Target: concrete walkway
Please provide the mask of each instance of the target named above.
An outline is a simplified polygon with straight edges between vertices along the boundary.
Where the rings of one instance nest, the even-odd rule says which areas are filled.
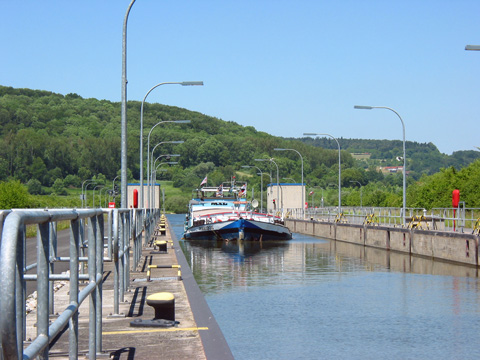
[[[119,316],[110,316],[114,313],[113,300],[113,262],[107,262],[104,266],[102,341],[102,352],[96,355],[100,358],[109,357],[115,359],[232,359],[234,358],[192,274],[177,240],[167,224],[166,235],[158,235],[153,238],[167,241],[167,252],[159,252],[158,248],[144,247],[139,268],[130,273],[130,283],[124,302],[120,304]],[[131,322],[140,319],[147,321],[154,318],[154,309],[146,303],[146,297],[159,292],[168,292],[175,296],[175,321],[179,322],[176,326],[164,328],[160,327],[131,327]],[[79,358],[88,358],[88,343],[89,321],[88,300],[79,308]],[[68,329],[50,350],[50,358],[68,358]],[[67,282],[64,286],[59,285],[55,295],[55,307],[58,312],[63,311],[69,302],[69,286]],[[27,338],[35,338],[36,330],[34,326],[36,314],[34,309],[27,317]],[[148,265],[180,265],[181,276],[179,280],[179,268],[151,268],[151,281],[147,281]]]

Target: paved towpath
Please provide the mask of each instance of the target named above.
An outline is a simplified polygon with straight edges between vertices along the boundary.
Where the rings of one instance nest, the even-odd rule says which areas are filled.
[[[119,316],[110,316],[114,313],[113,300],[113,262],[107,262],[104,266],[102,341],[102,352],[96,355],[100,358],[107,357],[115,359],[233,359],[233,356],[192,274],[177,240],[167,224],[167,234],[155,238],[167,241],[167,254],[151,247],[144,247],[139,268],[131,272],[128,291],[125,295],[125,301],[120,304]],[[149,295],[159,292],[169,292],[175,296],[175,320],[179,322],[176,326],[167,328],[143,328],[133,327],[129,324],[136,319],[149,320],[154,318],[154,309],[145,303]],[[88,358],[88,349],[89,315],[87,299],[79,310],[79,358]],[[50,350],[50,358],[68,358],[68,329]],[[68,283],[55,292],[55,310],[61,312],[69,302]],[[34,322],[36,318],[35,309],[27,317],[27,338],[35,336]],[[180,265],[181,279],[178,278],[178,268],[160,268],[151,270],[151,281],[147,281],[148,264],[153,265]]]

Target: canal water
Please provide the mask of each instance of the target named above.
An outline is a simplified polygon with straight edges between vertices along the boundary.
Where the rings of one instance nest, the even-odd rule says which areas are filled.
[[[480,333],[480,283],[476,269],[423,259],[345,243],[325,240],[295,233],[293,239],[287,242],[263,243],[246,243],[240,246],[236,243],[179,241],[195,277],[236,359],[480,359],[480,350],[477,339]],[[178,239],[182,238],[184,215],[169,215],[169,220]]]

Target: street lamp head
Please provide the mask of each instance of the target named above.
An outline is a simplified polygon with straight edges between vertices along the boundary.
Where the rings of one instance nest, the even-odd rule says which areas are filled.
[[[266,161],[269,159],[253,159],[256,161]]]
[[[177,144],[181,144],[185,142],[183,141],[169,141],[165,143]]]
[[[480,45],[466,45],[465,50],[467,50],[480,51]]]
[[[275,148],[272,150],[277,151],[284,151],[288,149],[283,148]]]
[[[175,120],[173,121],[172,122],[179,124],[191,123],[191,120]]]
[[[366,106],[356,105],[355,104],[354,109],[365,109],[370,110],[374,108],[373,106]]]
[[[250,168],[252,166],[240,166],[243,168]]]
[[[185,81],[180,83],[183,86],[202,86],[204,85],[203,81]]]
[[[303,133],[304,136],[315,136],[318,134],[316,133]]]

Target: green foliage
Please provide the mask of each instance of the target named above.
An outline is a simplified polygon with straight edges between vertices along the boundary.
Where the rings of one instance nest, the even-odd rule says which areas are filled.
[[[25,187],[17,180],[13,180],[6,182],[0,182],[0,209],[25,208],[29,208],[29,195]]]
[[[120,174],[121,147],[120,104],[104,100],[84,99],[73,93],[65,96],[51,92],[0,86],[0,181],[15,179],[27,184],[32,194],[41,192],[42,187],[52,187],[55,194],[63,194],[72,187],[80,187],[83,181],[94,178],[104,185]],[[338,197],[334,188],[327,190],[328,184],[338,184],[338,150],[336,141],[329,138],[283,139],[253,129],[177,107],[146,103],[144,110],[144,135],[159,122],[180,119],[191,119],[191,124],[164,123],[151,133],[150,141],[151,149],[158,143],[182,139],[184,144],[164,143],[155,150],[154,158],[162,154],[182,154],[177,160],[179,164],[157,174],[160,180],[171,180],[180,192],[173,195],[182,197],[182,204],[208,174],[208,185],[217,185],[227,180],[245,165],[256,166],[262,170],[264,189],[270,181],[270,176],[275,180],[277,169],[271,161],[255,162],[256,158],[273,159],[279,165],[279,178],[292,178],[299,183],[301,176],[301,161],[295,151],[273,151],[274,148],[296,149],[303,156],[304,180],[308,187],[320,187],[325,189],[326,205],[336,205]],[[467,179],[478,177],[478,171],[467,165],[480,156],[478,151],[460,151],[448,156],[440,153],[434,145],[407,142],[408,206],[428,207],[439,204],[449,205],[449,193],[452,186],[457,186],[468,206],[478,205],[478,184]],[[402,141],[344,139],[340,137],[342,177],[342,189],[351,189],[350,194],[343,194],[344,205],[359,205],[359,182],[362,186],[364,206],[400,206],[402,201],[402,174],[384,176],[376,166],[398,165],[396,157],[402,155]],[[127,105],[128,123],[127,147],[128,181],[133,182],[140,177],[139,160],[139,127],[140,101],[129,101]],[[255,189],[255,197],[259,199],[260,181],[257,169],[253,168],[236,177],[249,183],[249,189]],[[61,200],[57,196],[30,197],[31,204],[42,207]],[[371,152],[372,160],[366,163],[358,161],[351,156],[351,152]],[[144,180],[146,175],[147,150],[144,144]],[[79,203],[78,196],[71,199],[62,195],[68,203]],[[180,205],[175,211],[185,212],[184,205]],[[433,175],[439,177],[432,181],[427,175]],[[171,197],[167,196],[168,201],[174,206]],[[449,170],[452,166],[460,171]]]
[[[188,208],[188,203],[190,199],[189,197],[185,196],[173,195],[175,196],[170,196],[166,198],[165,203],[165,211],[167,212],[180,214],[182,213],[186,213]]]
[[[64,185],[67,187],[75,187],[77,188],[81,187],[82,182],[79,176],[70,174],[66,176],[64,180]]]
[[[30,179],[27,183],[28,192],[32,195],[41,195],[42,193],[42,187],[40,181],[36,179]]]
[[[480,160],[477,160],[459,171],[452,167],[445,169],[441,169],[441,171],[431,176],[424,176],[417,182],[408,188],[407,199],[408,206],[415,207],[424,207],[428,209],[438,207],[451,207],[452,192],[455,188],[460,190],[461,201],[465,201],[465,206],[469,208],[476,208],[480,207],[480,200],[478,196],[480,193]]]
[[[67,193],[65,188],[64,183],[62,179],[57,178],[52,186],[53,194],[58,195],[66,195]]]

